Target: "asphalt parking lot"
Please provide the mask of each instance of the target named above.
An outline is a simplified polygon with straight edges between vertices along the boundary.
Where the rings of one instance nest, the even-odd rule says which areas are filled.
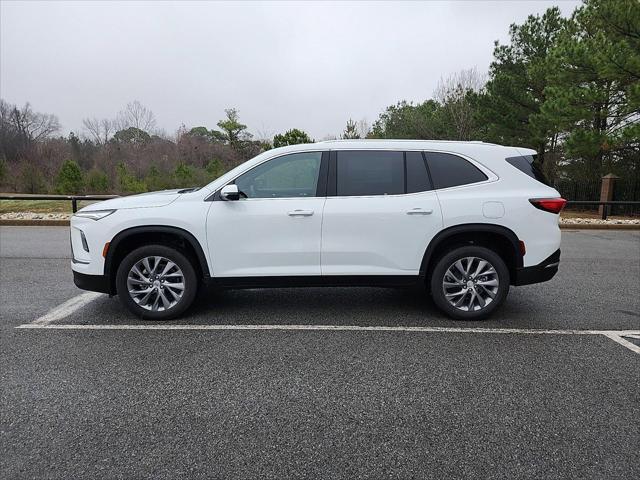
[[[479,323],[450,321],[439,314],[421,291],[364,288],[293,289],[214,292],[204,296],[186,318],[163,324],[140,322],[107,295],[82,295],[72,283],[66,227],[1,227],[0,238],[0,478],[599,478],[640,478],[640,357],[634,332],[640,331],[640,231],[563,231],[561,272],[547,284],[513,288],[505,305],[491,320]]]

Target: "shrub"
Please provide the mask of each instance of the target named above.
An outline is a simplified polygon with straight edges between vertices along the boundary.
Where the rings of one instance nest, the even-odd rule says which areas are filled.
[[[107,175],[103,172],[95,169],[90,171],[87,177],[87,185],[89,192],[94,194],[101,193],[107,193],[109,190],[109,183]]]
[[[166,189],[170,187],[170,176],[161,172],[154,164],[149,169],[145,178],[145,182],[147,187],[150,191],[155,191],[162,190]]]
[[[69,159],[64,161],[59,171],[56,181],[56,192],[64,194],[78,194],[83,190],[84,184],[83,176],[79,166],[75,161]]]
[[[40,169],[29,162],[25,162],[20,169],[17,183],[18,191],[22,193],[44,193],[46,189],[45,181]]]
[[[225,173],[224,168],[222,164],[219,159],[215,158],[209,161],[205,169],[209,182],[219,177]]]
[[[119,163],[116,167],[116,171],[120,193],[139,193],[147,191],[146,185],[135,177],[135,176],[129,173],[124,163]]]
[[[190,187],[195,185],[195,173],[193,167],[189,166],[184,163],[180,162],[175,169],[174,174],[175,186],[178,188]]]

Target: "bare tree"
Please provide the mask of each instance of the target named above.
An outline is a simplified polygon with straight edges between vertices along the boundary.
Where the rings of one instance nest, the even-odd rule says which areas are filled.
[[[446,78],[441,78],[434,92],[434,99],[441,104],[449,116],[454,126],[457,140],[470,140],[474,125],[474,110],[473,106],[469,100],[469,95],[474,92],[479,92],[483,89],[486,82],[486,75],[478,73],[475,67],[455,73]]]
[[[36,142],[43,139],[60,130],[60,124],[57,117],[52,114],[46,114],[33,111],[29,103],[27,103],[20,109],[14,105],[10,113],[10,122],[20,136],[29,142]]]
[[[152,133],[156,125],[156,121],[155,116],[152,111],[140,103],[139,101],[135,100],[135,101],[128,103],[124,109],[119,113],[116,122],[116,128],[119,130],[124,130],[130,127],[133,127],[148,133]]]
[[[370,126],[366,118],[362,118],[358,123],[357,129],[361,139],[366,139],[370,132],[371,131]]]
[[[109,140],[116,129],[116,123],[114,120],[106,119],[99,119],[95,118],[87,118],[83,119],[84,128],[97,145],[105,145]]]

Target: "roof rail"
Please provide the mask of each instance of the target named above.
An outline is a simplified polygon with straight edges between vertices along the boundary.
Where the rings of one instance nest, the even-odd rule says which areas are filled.
[[[410,139],[336,139],[332,140],[325,140],[315,143],[340,143],[375,142],[414,143],[435,143],[480,144],[484,145],[501,146],[498,144],[475,140],[470,141],[448,140],[440,140]]]

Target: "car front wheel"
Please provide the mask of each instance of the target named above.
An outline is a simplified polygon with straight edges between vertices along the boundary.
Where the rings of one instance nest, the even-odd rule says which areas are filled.
[[[510,281],[508,268],[502,258],[492,250],[478,246],[463,246],[448,252],[439,259],[433,271],[431,282],[431,291],[434,301],[438,307],[450,317],[461,320],[478,320],[486,318],[504,301],[508,293]]]
[[[163,245],[149,245],[137,249],[128,254],[120,264],[117,272],[116,283],[117,291],[122,303],[133,313],[144,319],[157,320],[165,320],[177,317],[181,314],[192,304],[197,292],[198,286],[197,277],[193,266],[187,257],[179,251]]]

